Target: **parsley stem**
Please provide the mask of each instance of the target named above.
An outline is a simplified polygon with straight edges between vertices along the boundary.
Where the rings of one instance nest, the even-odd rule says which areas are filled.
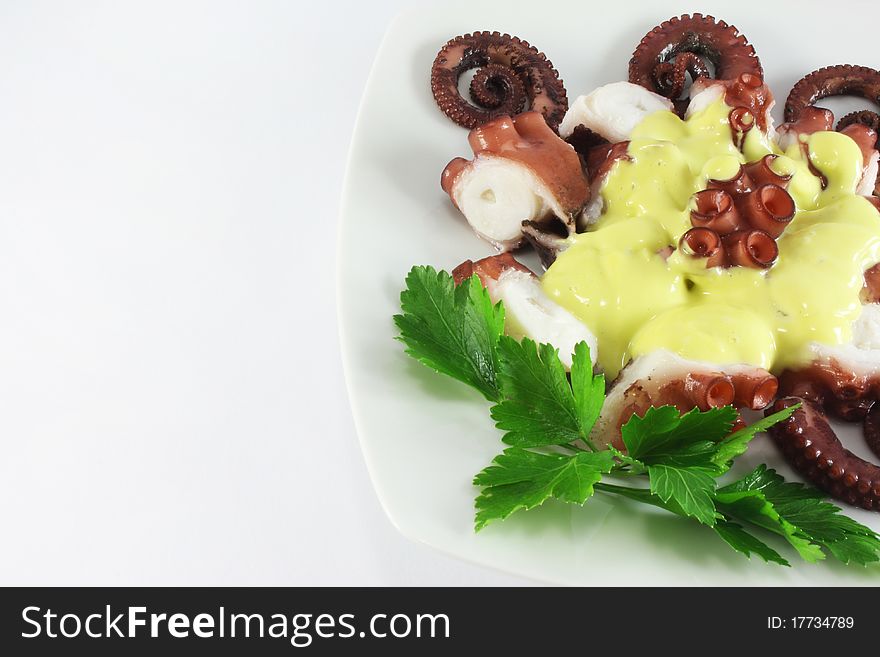
[[[582,452],[586,452],[590,451],[595,452],[597,451],[594,445],[592,445],[590,441],[583,439],[579,439],[568,444],[568,446],[577,451]],[[587,446],[587,450],[579,444],[579,443],[583,443]]]
[[[636,501],[653,505],[668,510],[664,505],[662,505],[648,489],[623,486],[602,482],[598,482],[593,485],[594,489],[622,496]]]
[[[589,438],[580,438],[575,441],[569,444],[574,447],[580,451],[587,452],[596,452],[601,451],[593,443]],[[583,447],[581,447],[579,443],[586,445],[586,449]]]
[[[646,473],[633,470],[627,470],[621,468],[629,467],[628,464],[623,464],[615,466],[613,473],[616,476],[642,476]]]

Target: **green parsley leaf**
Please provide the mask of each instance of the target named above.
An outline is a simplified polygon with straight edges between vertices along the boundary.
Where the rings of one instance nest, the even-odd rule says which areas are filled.
[[[491,408],[491,415],[499,429],[507,432],[502,439],[507,444],[525,447],[571,443],[581,437],[573,394],[564,368],[554,347],[544,344],[538,346],[532,341],[526,338],[519,342],[507,336],[502,336],[499,342],[499,363],[498,380],[505,399]]]
[[[620,451],[612,446],[607,447],[609,449],[620,464],[620,465],[629,468],[628,472],[632,474],[643,474],[647,472],[647,467],[641,462]]]
[[[433,369],[474,387],[492,402],[500,399],[496,380],[497,362],[496,345],[504,327],[504,310],[500,303],[494,307],[488,294],[476,275],[456,286],[451,275],[428,266],[417,266],[410,271],[406,280],[407,289],[400,296],[402,313],[393,318],[400,332],[399,338],[406,346],[406,353]]]
[[[716,514],[713,496],[715,489],[715,479],[713,470],[701,467],[682,467],[667,465],[648,465],[651,492],[655,494],[664,502],[674,500],[685,515],[694,517],[702,523],[711,526],[715,524]]]
[[[658,408],[649,408],[643,417],[633,416],[622,428],[622,437],[630,456],[647,466],[651,491],[666,503],[673,499],[683,513],[711,526],[715,524],[717,516],[713,500],[715,478],[719,473],[713,461],[718,442],[728,435],[736,417],[736,411],[730,407],[717,408],[704,412],[695,409],[682,415],[672,405]]]
[[[796,535],[803,540],[819,545],[842,563],[857,563],[862,565],[880,561],[880,536],[869,528],[842,514],[840,507],[823,500],[824,496],[820,491],[799,483],[787,482],[773,470],[761,465],[741,479],[719,490],[719,497],[723,499],[731,496],[753,494],[760,495],[774,510],[783,521],[796,529]],[[769,529],[779,532],[776,526]]]
[[[621,428],[622,439],[630,457],[640,460],[659,445],[665,445],[668,439],[679,425],[681,416],[678,410],[674,406],[649,407],[643,416],[633,415]]]
[[[576,504],[583,504],[594,492],[593,485],[601,480],[602,474],[610,472],[615,464],[611,452],[582,452],[572,455],[544,454],[514,447],[506,450],[495,458],[492,464],[475,476],[473,483],[484,488],[476,499],[475,527],[477,531],[493,520],[505,518],[519,509],[530,509],[540,505],[550,498]]]
[[[719,489],[719,493],[725,494],[730,493],[754,491],[771,491],[778,501],[786,502],[799,499],[819,500],[824,497],[822,493],[816,489],[800,485],[781,486],[778,484],[785,484],[784,479],[774,470],[762,464],[739,479]]]
[[[740,525],[729,521],[717,521],[713,528],[719,536],[735,550],[750,558],[753,553],[761,557],[767,562],[771,562],[786,566],[790,566],[789,562],[773,549],[754,536],[745,531]]]
[[[715,497],[717,511],[726,517],[740,522],[749,523],[780,535],[788,541],[791,546],[795,548],[803,559],[809,562],[815,562],[826,558],[820,546],[812,542],[806,535],[780,515],[773,505],[759,489],[739,492],[725,492],[717,491]]]
[[[682,415],[672,406],[650,407],[642,417],[633,415],[621,429],[622,438],[630,456],[648,464],[665,462],[674,455],[686,451],[693,451],[693,444],[702,443],[701,450],[706,457],[706,467],[710,464],[709,451],[705,443],[716,443],[728,435],[737,417],[736,410],[731,407],[714,408],[704,412],[694,409]]]
[[[766,430],[781,421],[787,419],[801,404],[796,404],[765,417],[746,427],[732,434],[719,442],[716,453],[712,460],[722,471],[727,471],[733,459],[745,453],[751,440],[759,433]]]
[[[605,379],[604,374],[594,375],[589,346],[584,342],[580,342],[575,346],[571,371],[571,385],[573,392],[575,407],[579,428],[585,440],[589,439],[590,433],[601,412],[605,397]]]
[[[599,414],[604,398],[604,376],[593,376],[589,347],[584,343],[576,344],[570,383],[556,349],[548,344],[537,345],[527,337],[520,342],[503,335],[498,342],[499,362],[498,379],[503,399],[490,410],[498,428],[506,432],[502,440],[509,445],[528,447],[567,444],[581,439],[588,442],[590,431]]]

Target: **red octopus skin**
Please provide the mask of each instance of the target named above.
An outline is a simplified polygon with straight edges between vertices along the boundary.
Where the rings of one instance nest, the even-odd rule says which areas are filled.
[[[837,131],[848,136],[859,146],[866,167],[873,154],[877,145],[877,132],[873,129],[861,123],[850,123]]]
[[[861,125],[871,129],[876,134],[880,134],[880,114],[869,110],[861,110],[849,113],[840,119],[837,124],[837,131],[843,131],[847,127],[851,125]],[[876,148],[877,142],[875,141],[874,147]]]
[[[431,70],[431,88],[439,108],[454,122],[471,130],[500,116],[517,114],[528,109],[541,112],[549,125],[555,130],[569,107],[565,88],[552,64],[545,55],[525,41],[511,35],[484,31],[452,38],[437,54]],[[459,77],[465,72],[475,68],[479,69],[470,86],[472,104],[460,95],[458,88]]]
[[[863,425],[863,432],[865,440],[868,446],[875,455],[880,459],[880,404],[874,403],[866,414]]]
[[[672,99],[681,115],[688,102],[678,97],[682,94],[681,82],[686,71],[695,79],[705,74],[693,61],[701,57],[713,62],[716,79],[734,79],[745,73],[763,77],[761,65],[754,49],[737,29],[721,20],[717,21],[711,16],[696,14],[670,18],[647,33],[633,53],[629,66],[629,81]]]
[[[529,111],[512,118],[506,116],[500,117],[471,131],[469,135],[469,142],[475,158],[485,154],[508,159],[529,168],[555,196],[561,207],[568,215],[567,219],[572,222],[589,200],[591,191],[576,151],[555,133],[537,112]],[[456,182],[461,173],[474,163],[459,156],[448,163],[441,176],[441,187],[455,203],[454,193]]]
[[[809,135],[816,132],[823,131],[829,131],[833,129],[834,121],[833,113],[828,109],[811,106],[808,106],[801,111],[797,119],[793,121],[784,123],[777,128],[777,134],[781,135],[789,132],[793,132],[797,135]]]
[[[585,164],[590,154],[590,153],[599,147],[609,145],[608,140],[583,125],[579,125],[574,128],[572,134],[564,140],[570,144],[581,157]]]
[[[679,245],[691,256],[706,258],[706,268],[737,266],[756,268],[770,268],[778,255],[778,248],[775,241],[794,217],[795,207],[793,199],[784,187],[772,182],[756,185],[747,171],[752,171],[768,181],[774,175],[766,158],[740,168],[736,175],[726,180],[708,180],[708,188],[694,194],[690,223],[695,227],[684,234]],[[788,184],[784,178],[776,176],[783,183]]]
[[[780,156],[773,154],[768,154],[759,160],[750,163],[745,166],[745,173],[754,184],[758,186],[766,184],[775,184],[786,190],[791,180],[792,174],[781,175],[772,169],[772,163]]]
[[[880,466],[862,459],[843,446],[818,406],[805,399],[797,397],[786,397],[778,400],[764,413],[768,415],[798,403],[803,404],[790,417],[767,430],[790,464],[815,485],[839,500],[871,510],[880,511]]]
[[[865,416],[865,420],[862,426],[862,432],[865,437],[865,441],[870,449],[880,459],[880,404],[873,404],[868,412]]]
[[[703,60],[697,55],[691,52],[681,52],[674,57],[673,61],[668,61],[657,64],[652,73],[653,80],[658,89],[663,89],[666,96],[670,98],[677,99],[681,96],[685,89],[688,73],[693,81],[699,77],[709,77],[709,70]]]
[[[857,95],[880,105],[880,71],[869,67],[844,64],[821,68],[810,73],[797,82],[790,92],[786,101],[784,115],[786,122],[793,122],[800,118],[802,112],[817,101],[827,97],[839,95]]]
[[[746,133],[757,125],[760,129],[766,131],[768,127],[769,111],[774,102],[774,97],[770,89],[761,76],[754,73],[740,73],[737,77],[730,79],[709,80],[704,78],[698,81],[697,87],[701,91],[716,85],[720,86],[724,92],[724,101],[732,109],[729,114],[729,121],[736,144],[741,150]],[[692,89],[692,95],[696,89]]]
[[[629,160],[628,149],[630,141],[624,141],[613,144],[604,144],[597,146],[590,150],[585,160],[585,164],[588,176],[591,183],[602,181],[618,160]]]
[[[785,104],[785,121],[789,124],[797,124],[812,113],[810,123],[817,123],[818,116],[822,116],[826,125],[823,129],[830,129],[833,115],[830,111],[812,107],[814,103],[823,98],[839,95],[852,95],[859,96],[876,104],[880,104],[880,71],[869,67],[845,64],[821,68],[810,73],[797,82],[790,92]],[[861,110],[845,115],[837,124],[836,129],[852,137],[864,151],[880,147],[880,114],[870,110]],[[880,195],[880,173],[873,190],[875,195]]]
[[[490,282],[498,279],[502,273],[510,269],[531,273],[529,269],[520,263],[509,252],[487,257],[475,262],[471,260],[466,260],[452,270],[452,276],[455,284],[458,285],[475,274],[479,277],[484,286],[488,286]]]
[[[880,263],[864,271],[864,278],[865,281],[862,293],[862,299],[863,303],[875,303],[880,301]]]
[[[779,386],[780,396],[792,396],[806,399],[820,407],[826,412],[846,421],[857,421],[862,419],[874,400],[880,397],[880,376],[864,374],[859,375],[835,360],[815,362],[801,369],[783,371],[779,377]]]

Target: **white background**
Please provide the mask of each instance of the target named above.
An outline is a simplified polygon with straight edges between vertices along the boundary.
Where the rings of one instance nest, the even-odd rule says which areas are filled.
[[[459,562],[401,538],[383,515],[368,479],[348,409],[338,349],[335,309],[335,243],[339,197],[351,131],[372,58],[390,18],[409,2],[238,2],[150,0],[139,2],[0,2],[0,535],[0,585],[132,585],[507,584],[521,581]]]

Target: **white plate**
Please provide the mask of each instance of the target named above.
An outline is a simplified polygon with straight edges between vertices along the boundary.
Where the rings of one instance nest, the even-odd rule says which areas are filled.
[[[453,156],[469,155],[465,130],[451,123],[435,106],[428,84],[432,58],[449,37],[479,29],[497,30],[518,35],[545,52],[561,74],[571,99],[601,84],[625,78],[630,53],[644,33],[664,19],[696,8],[739,26],[755,46],[780,105],[795,80],[816,67],[844,62],[880,66],[869,5],[833,12],[825,2],[774,3],[742,1],[726,9],[718,2],[641,4],[616,2],[504,3],[489,5],[440,3],[434,10],[402,15],[392,25],[379,52],[365,93],[352,145],[342,208],[339,260],[339,311],[344,360],[351,402],[365,457],[378,495],[390,519],[404,535],[465,559],[547,582],[574,584],[880,584],[880,568],[844,567],[831,562],[811,566],[791,560],[795,567],[783,568],[738,556],[705,527],[599,494],[583,508],[551,503],[473,534],[473,478],[502,448],[484,400],[465,386],[434,373],[404,355],[392,321],[406,273],[416,263],[450,269],[463,260],[489,255],[490,247],[473,236],[439,187],[440,171]],[[764,437],[743,460],[770,463],[788,477],[793,476]],[[855,518],[880,530],[880,515],[847,508]],[[849,430],[849,442],[858,445],[858,434]]]

